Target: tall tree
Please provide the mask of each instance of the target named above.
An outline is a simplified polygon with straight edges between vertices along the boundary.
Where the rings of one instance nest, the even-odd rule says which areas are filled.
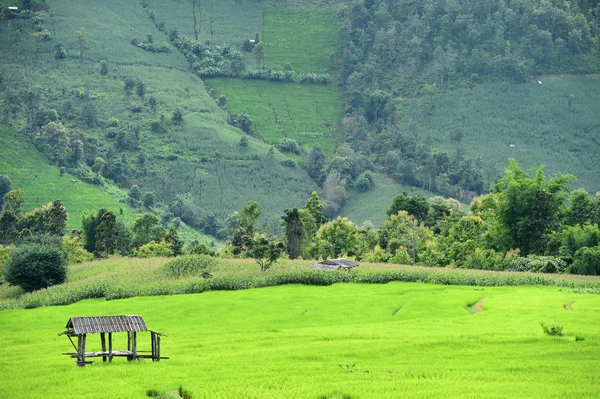
[[[283,210],[286,215],[282,216],[284,231],[286,239],[286,248],[289,255],[290,259],[294,259],[301,255],[304,246],[305,238],[305,229],[299,212],[297,208]]]
[[[95,251],[98,256],[102,256],[108,258],[109,255],[114,253],[117,245],[117,231],[116,226],[117,224],[116,217],[112,211],[104,209],[98,216],[98,223],[95,234],[96,242],[96,246]]]
[[[497,194],[499,198],[498,217],[509,233],[511,248],[519,248],[523,256],[533,253],[542,254],[547,244],[550,230],[557,227],[562,207],[569,193],[569,185],[576,180],[573,175],[556,175],[547,182],[543,171],[545,166],[541,165],[531,176],[520,168],[515,159],[510,159],[505,174],[493,188],[493,192]]]
[[[83,27],[78,30],[75,31],[75,33],[77,40],[79,48],[80,55],[79,59],[81,64],[83,61],[83,56],[84,52],[88,50],[90,46],[87,40],[85,27]]]

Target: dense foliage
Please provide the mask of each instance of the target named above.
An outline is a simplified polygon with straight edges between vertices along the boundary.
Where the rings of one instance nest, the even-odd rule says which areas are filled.
[[[26,244],[15,249],[11,252],[5,266],[4,273],[7,282],[22,287],[27,293],[54,285],[63,283],[66,279],[67,264],[64,252],[58,247],[50,245],[38,244]]]
[[[344,22],[338,36],[343,49],[339,61],[341,78],[345,88],[346,117],[343,122],[346,139],[356,154],[372,154],[371,160],[401,183],[418,186],[468,202],[486,188],[482,159],[469,159],[460,151],[453,153],[432,149],[428,139],[417,135],[417,124],[402,112],[398,96],[419,97],[433,109],[432,99],[435,94],[450,88],[462,87],[495,80],[524,82],[533,74],[563,73],[567,72],[586,73],[600,71],[598,39],[600,32],[600,6],[588,1],[517,1],[483,2],[478,0],[457,2],[386,0],[355,1],[341,11]],[[460,129],[448,132],[452,141],[459,143],[465,133]]]

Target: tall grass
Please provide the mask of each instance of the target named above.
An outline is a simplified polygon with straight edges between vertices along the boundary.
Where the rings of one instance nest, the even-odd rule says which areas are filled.
[[[5,298],[0,304],[0,309],[13,308],[33,308],[43,306],[64,305],[91,298],[120,299],[141,296],[174,295],[229,290],[239,290],[291,284],[326,286],[339,283],[383,284],[391,282],[412,282],[447,285],[481,286],[513,286],[528,285],[551,286],[579,292],[600,294],[600,280],[592,278],[579,278],[568,275],[546,275],[527,273],[504,273],[451,269],[402,266],[382,264],[365,264],[359,270],[327,272],[309,269],[313,261],[282,261],[276,264],[267,273],[261,273],[259,267],[251,260],[221,260],[217,262],[208,262],[203,258],[196,264],[185,257],[168,263],[168,258],[137,259],[119,258],[70,266],[67,283],[41,290],[15,298]],[[205,276],[204,271],[210,272]]]

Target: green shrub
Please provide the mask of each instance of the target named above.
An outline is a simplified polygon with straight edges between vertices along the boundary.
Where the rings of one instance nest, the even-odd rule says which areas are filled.
[[[22,287],[25,291],[29,292],[54,285],[63,283],[66,279],[67,264],[65,255],[60,247],[44,244],[26,244],[12,251],[6,263],[4,272],[7,282]]]
[[[14,249],[14,246],[10,245],[11,246],[6,246],[0,245],[0,281],[2,281],[4,277],[3,276],[4,267],[7,259],[8,259],[10,252],[10,251]]]
[[[211,250],[208,246],[208,245],[200,243],[197,243],[188,249],[188,253],[192,255],[205,255],[214,256],[216,255],[215,251]]]
[[[178,257],[165,264],[160,270],[163,273],[170,277],[180,277],[185,276],[200,275],[204,277],[208,277],[211,271],[218,265],[218,261],[212,257],[207,255],[189,255]]]
[[[152,241],[152,242],[145,244],[134,250],[132,256],[141,258],[162,257],[170,257],[174,255],[173,251],[171,248],[170,244],[163,241],[159,243]]]
[[[521,271],[543,273],[561,273],[566,271],[567,266],[565,261],[557,257],[547,256],[530,255],[527,257],[519,257],[513,258],[505,262],[505,271]]]
[[[544,322],[540,322],[540,324],[545,334],[549,336],[563,336],[563,326],[554,321],[553,323],[549,324],[545,324]]]
[[[591,248],[587,247],[582,248],[576,251],[575,256],[575,260],[573,264],[569,267],[569,272],[573,274],[590,275],[600,275],[600,246],[596,246]]]

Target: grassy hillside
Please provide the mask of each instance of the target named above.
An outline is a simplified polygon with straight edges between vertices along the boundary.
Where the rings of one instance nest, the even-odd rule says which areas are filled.
[[[40,153],[28,142],[27,138],[17,134],[6,126],[0,124],[0,174],[8,175],[11,179],[13,189],[22,188],[25,193],[24,211],[29,211],[60,198],[69,214],[68,229],[81,229],[81,217],[87,213],[96,211],[102,208],[111,209],[117,217],[129,223],[138,216],[133,209],[126,204],[118,201],[118,198],[126,198],[126,194],[120,191],[113,190],[110,194],[98,187],[87,184],[67,173],[60,177],[59,168],[48,164],[47,158]],[[124,210],[123,215],[120,215],[119,209]]]
[[[123,172],[118,184],[126,189],[137,183],[144,192],[154,192],[163,204],[168,205],[177,195],[190,193],[201,217],[210,213],[215,214],[221,222],[230,214],[251,200],[258,201],[265,211],[264,224],[279,229],[279,218],[284,208],[301,205],[316,187],[303,170],[280,165],[285,157],[277,152],[271,157],[267,156],[269,145],[250,137],[248,148],[239,146],[243,132],[227,124],[228,114],[218,107],[206,91],[202,80],[188,71],[188,63],[179,52],[161,53],[145,52],[129,43],[132,38],[145,39],[148,34],[152,34],[156,43],[168,40],[153,24],[138,1],[124,3],[118,1],[98,2],[86,1],[76,3],[54,0],[48,2],[53,16],[42,14],[47,30],[56,30],[55,39],[40,42],[37,57],[29,37],[33,27],[30,20],[11,21],[22,30],[23,39],[16,48],[6,35],[0,41],[1,54],[0,74],[4,79],[4,95],[17,92],[26,87],[39,92],[42,107],[57,109],[63,123],[75,135],[81,135],[85,141],[86,161],[90,166],[98,156],[106,160],[109,169],[117,164],[122,166]],[[89,47],[83,54],[83,62],[79,63],[79,49],[74,32],[84,26]],[[143,82],[146,92],[143,98],[136,94],[136,88],[129,96],[124,90],[125,79]],[[16,128],[23,128],[27,108],[22,104],[16,115],[9,118]],[[55,60],[54,47],[57,42],[63,43],[68,55],[67,60]],[[183,124],[172,123],[171,118],[176,109],[182,110]],[[85,109],[91,103],[95,114],[92,122],[86,119]],[[100,61],[107,60],[108,72],[104,77],[99,73]],[[148,100],[151,96],[157,100],[156,111],[152,112]],[[165,12],[164,18],[176,18]]]
[[[417,100],[401,100],[403,120],[400,129],[409,129],[408,125],[415,121],[417,134],[421,137],[430,137],[432,146],[451,151],[460,148],[473,157],[480,155],[484,165],[489,165],[488,174],[499,176],[507,165],[507,158],[515,158],[525,168],[536,167],[541,164],[547,165],[547,174],[562,173],[573,173],[578,179],[577,186],[581,186],[592,192],[600,190],[598,175],[600,167],[597,161],[597,155],[600,144],[598,137],[600,130],[600,119],[597,112],[600,101],[600,75],[566,76],[538,77],[525,84],[495,83],[475,86],[470,89],[451,91],[434,96],[431,104],[428,98]],[[461,132],[463,136],[460,142],[450,141],[454,132]],[[570,106],[569,95],[573,95]]]
[[[331,85],[304,85],[262,81],[220,78],[207,80],[207,84],[215,90],[217,96],[224,95],[228,98],[226,108],[232,113],[238,114],[247,113],[252,120],[254,130],[269,143],[277,144],[282,138],[290,138],[297,141],[304,147],[319,145],[327,155],[332,155],[335,150],[340,120],[342,115],[341,98],[342,93],[341,88]]]
[[[391,283],[384,285],[339,284],[327,287],[287,286],[232,292],[217,292],[169,297],[139,298],[115,301],[89,300],[67,306],[0,312],[0,328],[7,350],[0,359],[4,377],[0,395],[5,398],[115,398],[142,398],[149,389],[175,391],[181,386],[192,393],[193,398],[259,397],[264,398],[383,398],[400,391],[404,397],[536,397],[590,398],[597,397],[598,331],[600,296],[563,292],[547,287],[454,287],[408,283]],[[84,369],[77,368],[74,360],[60,354],[73,350],[66,337],[56,337],[71,316],[142,314],[149,328],[167,334],[162,340],[162,353],[171,359],[158,362],[128,363],[121,357],[104,366],[100,360]],[[539,322],[563,324],[565,337],[548,337],[543,334]],[[98,335],[89,335],[87,350],[101,350]],[[139,350],[149,350],[148,334],[139,333]],[[125,334],[115,334],[115,349],[126,346]]]
[[[340,211],[340,215],[348,218],[358,225],[362,225],[366,221],[371,221],[377,229],[382,226],[387,217],[386,211],[390,206],[394,198],[403,192],[407,192],[411,195],[418,194],[428,197],[432,195],[430,192],[416,188],[405,186],[398,184],[389,178],[378,175],[376,183],[374,187],[365,193],[351,191],[345,204]]]
[[[337,52],[339,45],[337,39],[337,33],[340,27],[339,19],[334,10],[310,9],[295,9],[267,7],[264,13],[263,40],[265,47],[265,67],[283,71],[285,64],[290,64],[293,70],[302,73],[329,73],[335,76],[337,72],[337,66],[329,60],[330,54]]]

